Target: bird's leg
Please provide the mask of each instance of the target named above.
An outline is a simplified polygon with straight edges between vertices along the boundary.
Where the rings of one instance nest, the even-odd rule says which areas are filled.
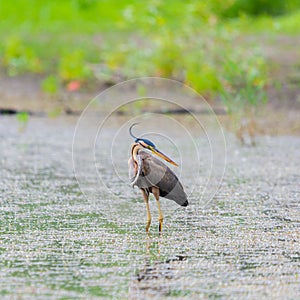
[[[147,212],[147,218],[146,231],[149,235],[149,229],[151,222],[151,216],[149,204],[149,194],[143,189],[141,189],[143,196],[146,206]]]
[[[159,189],[155,187],[152,187],[152,192],[155,197],[155,198],[157,202],[159,217],[159,232],[163,231],[162,230],[163,219],[163,215],[161,209],[159,200],[160,192],[159,194]]]

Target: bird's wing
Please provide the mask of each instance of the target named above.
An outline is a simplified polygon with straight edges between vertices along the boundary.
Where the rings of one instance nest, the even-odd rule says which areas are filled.
[[[130,183],[133,187],[134,186],[139,178],[142,168],[142,160],[140,156],[138,154],[137,156],[137,163],[136,165],[134,161],[131,156],[128,162],[129,168],[129,175]]]
[[[184,191],[183,187],[178,178],[172,170],[157,158],[153,156],[148,154],[149,155],[145,155],[143,161],[143,174],[149,184],[149,187],[154,186],[158,187],[160,191],[160,195],[165,198],[173,200],[180,205],[184,206],[188,205],[187,197]],[[142,153],[141,156],[143,157]]]

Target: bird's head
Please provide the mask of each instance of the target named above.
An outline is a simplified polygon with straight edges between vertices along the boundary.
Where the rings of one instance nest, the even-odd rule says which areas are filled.
[[[162,158],[173,165],[178,167],[178,164],[176,163],[163,153],[159,150],[158,150],[154,144],[154,143],[147,139],[143,138],[139,138],[133,135],[132,132],[132,127],[138,124],[139,123],[133,123],[129,129],[129,131],[130,135],[135,139],[135,143],[137,143],[141,145],[144,148],[149,150],[156,155]]]

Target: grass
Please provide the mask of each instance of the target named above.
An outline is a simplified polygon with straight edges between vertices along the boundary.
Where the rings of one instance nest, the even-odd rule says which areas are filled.
[[[298,35],[300,26],[300,11],[297,10],[287,15],[281,16],[275,18],[268,16],[262,16],[255,18],[247,16],[241,16],[240,18],[227,21],[225,25],[229,30],[234,27],[238,27],[241,32],[247,34],[260,34],[267,33],[271,35],[283,34],[290,35]]]
[[[17,0],[13,2],[2,0],[0,12],[0,66],[10,77],[26,73],[36,73],[44,77],[41,87],[46,94],[55,95],[62,89],[70,91],[80,89],[95,79],[113,84],[122,79],[128,79],[143,76],[159,76],[176,79],[184,82],[209,99],[214,99],[219,96],[230,113],[247,110],[264,102],[266,98],[265,89],[269,82],[269,74],[268,63],[257,46],[250,49],[237,42],[241,36],[255,34],[298,34],[300,26],[300,11],[291,10],[296,6],[298,0],[289,0],[287,5],[292,13],[274,17],[263,15],[253,16],[253,11],[258,11],[261,5],[263,12],[268,11],[279,13],[286,8],[278,0],[268,6],[259,0],[252,1],[250,6],[244,1],[215,1],[207,2],[174,0],[171,5],[166,1],[155,0],[145,3],[135,0],[110,1],[106,0],[79,0],[51,1]]]

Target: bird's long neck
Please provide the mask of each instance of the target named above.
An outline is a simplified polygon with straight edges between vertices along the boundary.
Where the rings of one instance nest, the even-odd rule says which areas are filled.
[[[137,160],[137,155],[139,151],[139,150],[143,148],[139,143],[134,143],[133,145],[132,143],[131,150],[131,155],[134,161],[136,162]]]

